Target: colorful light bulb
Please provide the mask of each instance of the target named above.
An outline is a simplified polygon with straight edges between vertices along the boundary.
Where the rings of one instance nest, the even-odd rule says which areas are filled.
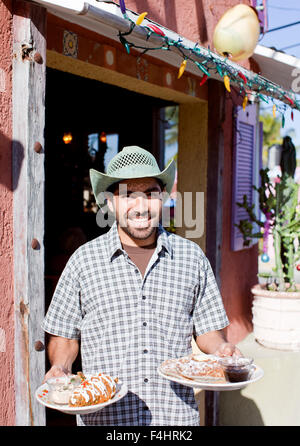
[[[148,13],[146,12],[142,12],[144,13],[141,13],[138,17],[136,21],[136,25],[139,25],[137,26],[141,25],[141,24]]]

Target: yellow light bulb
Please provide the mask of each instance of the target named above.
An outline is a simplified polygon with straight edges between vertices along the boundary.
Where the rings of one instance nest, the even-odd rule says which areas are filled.
[[[246,94],[243,100],[243,101],[242,105],[244,112],[247,105],[248,101],[248,97]]]
[[[180,66],[178,74],[178,79],[182,76],[185,70],[187,62],[186,58],[185,60],[183,60]]]
[[[139,25],[137,26],[141,25],[141,24],[143,21],[145,17],[148,13],[146,12],[142,12],[144,13],[141,13],[138,17],[136,21],[136,25]]]
[[[223,81],[224,79],[224,84],[227,91],[229,92],[231,91],[230,86],[230,81],[229,76],[225,75]]]

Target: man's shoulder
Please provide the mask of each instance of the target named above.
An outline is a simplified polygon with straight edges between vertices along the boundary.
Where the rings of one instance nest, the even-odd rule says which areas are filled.
[[[78,247],[74,253],[73,252],[72,258],[77,259],[84,257],[87,255],[90,255],[94,253],[97,253],[97,255],[101,255],[101,254],[104,250],[107,244],[107,234],[103,234],[83,244],[79,247]]]
[[[177,234],[166,231],[165,231],[167,235],[169,243],[170,243],[173,249],[178,250],[185,250],[195,254],[196,255],[205,256],[203,251],[199,245],[195,242],[189,239],[183,237]]]

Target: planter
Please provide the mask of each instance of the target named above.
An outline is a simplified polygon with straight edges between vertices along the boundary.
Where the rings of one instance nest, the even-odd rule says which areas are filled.
[[[299,291],[295,292],[289,292],[269,291],[262,285],[255,285],[251,291],[254,297],[252,309],[253,319],[253,330],[255,338],[259,343],[268,348],[290,351],[300,351],[300,284],[298,287]]]

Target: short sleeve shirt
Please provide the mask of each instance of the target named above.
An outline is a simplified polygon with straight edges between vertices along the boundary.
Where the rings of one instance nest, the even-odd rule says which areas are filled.
[[[119,401],[95,413],[77,417],[78,425],[117,425],[121,426],[158,425],[163,426],[200,425],[198,408],[195,401],[193,389],[163,378],[157,372],[158,366],[167,359],[185,356],[192,352],[192,337],[223,328],[229,324],[217,285],[209,262],[199,246],[194,242],[168,232],[161,225],[158,229],[157,245],[143,277],[121,245],[116,222],[107,233],[81,246],[70,258],[60,278],[42,326],[47,333],[72,339],[80,339],[83,373],[96,373],[101,372],[116,376],[128,386],[128,394]]]

